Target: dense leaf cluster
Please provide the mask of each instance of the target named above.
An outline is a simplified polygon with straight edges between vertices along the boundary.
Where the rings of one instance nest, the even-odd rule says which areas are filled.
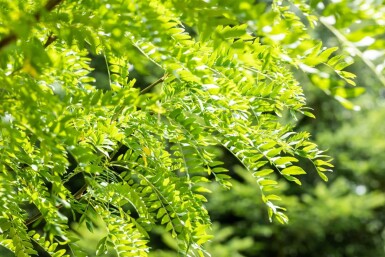
[[[307,173],[296,164],[304,158],[312,163],[315,171],[326,181],[325,172],[330,170],[329,158],[312,143],[307,132],[295,132],[284,117],[313,116],[306,106],[302,89],[293,75],[292,68],[299,68],[309,73],[320,74],[319,65],[326,65],[352,85],[354,75],[341,70],[347,65],[341,55],[331,56],[336,49],[324,49],[306,33],[306,23],[290,8],[275,0],[272,5],[255,4],[251,1],[159,1],[100,1],[90,0],[68,1],[4,1],[0,2],[0,82],[1,117],[0,138],[0,244],[19,256],[35,255],[38,248],[55,257],[66,255],[82,256],[82,251],[76,244],[76,236],[71,233],[70,220],[86,224],[91,232],[97,220],[104,223],[106,230],[95,251],[100,255],[113,248],[119,256],[147,256],[150,249],[148,232],[159,224],[177,240],[179,254],[189,256],[209,255],[202,246],[209,238],[210,218],[204,206],[207,183],[215,181],[225,188],[231,188],[231,178],[216,154],[218,146],[233,154],[254,178],[271,217],[285,224],[287,218],[280,203],[280,196],[273,193],[279,181],[273,173],[301,185],[298,175]],[[91,56],[103,56],[108,72],[107,84],[100,88],[95,85],[91,64]],[[146,88],[141,89],[130,74],[133,70],[159,77]],[[310,15],[310,7],[300,1],[294,1],[289,4],[304,12],[311,23],[316,19]]]

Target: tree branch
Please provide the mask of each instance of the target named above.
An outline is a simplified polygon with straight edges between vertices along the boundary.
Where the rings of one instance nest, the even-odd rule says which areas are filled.
[[[0,50],[13,42],[16,41],[17,37],[15,34],[11,33],[0,41]]]
[[[57,38],[56,36],[51,33],[48,37],[44,45],[44,48],[46,48],[54,42]],[[21,70],[22,70],[23,66],[17,68],[9,75],[13,75],[15,74]]]
[[[86,182],[73,196],[75,200],[80,200],[83,195],[83,194],[86,190],[88,186]],[[40,212],[35,215],[29,218],[25,221],[25,225],[27,226],[33,223],[42,217],[42,215]],[[63,207],[63,205],[61,204],[55,207],[58,209],[59,209]]]
[[[45,8],[48,12],[49,11],[53,10],[56,6],[62,2],[64,0],[50,0],[46,3]]]
[[[49,12],[54,9],[57,5],[61,3],[64,0],[49,0],[44,7],[45,11]],[[40,11],[36,13],[35,16],[36,21],[40,21],[41,11]]]
[[[17,40],[17,36],[14,32],[10,32],[10,34],[6,36],[2,39],[0,41],[0,50],[1,50],[12,43]],[[64,0],[49,0],[44,7],[44,10],[48,12],[49,12],[54,9],[57,5],[61,3]],[[36,21],[39,21],[41,16],[41,11],[38,11],[34,16]],[[51,44],[53,42],[52,40]],[[49,45],[48,43],[47,47]]]
[[[57,39],[57,36],[56,36],[51,33],[47,39],[44,45],[44,48],[46,48],[51,44]]]
[[[140,94],[146,93],[147,92],[152,88],[158,84],[161,83],[167,78],[168,74],[167,72],[166,74],[159,79],[148,86],[142,90],[141,90]]]

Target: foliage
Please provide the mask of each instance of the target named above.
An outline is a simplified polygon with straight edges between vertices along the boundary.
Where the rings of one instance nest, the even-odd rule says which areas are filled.
[[[62,0],[18,1],[1,0],[0,5],[1,25],[0,32],[1,123],[0,140],[0,202],[3,208],[0,214],[0,244],[21,257],[43,252],[51,256],[86,256],[77,243],[78,235],[73,232],[72,221],[84,225],[92,232],[102,226],[105,230],[95,249],[99,256],[112,249],[119,256],[148,256],[151,245],[151,232],[160,227],[176,242],[176,250],[180,255],[193,256],[210,255],[202,246],[210,237],[211,220],[204,205],[212,180],[228,190],[233,182],[219,157],[219,148],[231,153],[242,165],[260,191],[260,197],[266,206],[269,218],[284,223],[288,220],[280,201],[284,194],[276,190],[278,184],[286,184],[281,177],[301,185],[298,175],[307,174],[297,163],[306,161],[312,165],[309,171],[315,171],[324,181],[331,166],[330,159],[309,140],[310,133],[294,131],[293,124],[297,117],[313,117],[293,70],[301,69],[321,88],[337,96],[341,102],[352,90],[354,75],[343,69],[351,63],[334,48],[322,48],[322,44],[308,33],[308,28],[316,23],[310,6],[301,1],[274,2],[270,4],[248,1],[180,1],[176,0],[126,1]],[[104,61],[107,75],[106,84],[93,73],[91,58],[96,56]],[[337,88],[324,86],[323,74],[332,74],[342,79]],[[148,87],[140,88],[134,77],[134,73],[154,76]],[[308,20],[301,19],[298,9]]]
[[[236,256],[293,256],[297,257],[322,256],[348,257],[361,256],[384,256],[384,203],[385,199],[384,184],[384,84],[380,81],[383,75],[384,49],[381,45],[383,41],[383,29],[384,5],[382,1],[311,1],[314,13],[321,20],[311,33],[313,37],[322,40],[323,45],[332,46],[340,44],[340,48],[351,54],[356,63],[347,69],[358,76],[356,82],[362,88],[356,91],[357,87],[339,89],[343,84],[335,74],[323,74],[322,84],[318,84],[326,94],[331,95],[351,98],[350,102],[342,101],[345,107],[362,111],[356,112],[344,108],[312,86],[305,88],[309,106],[313,108],[318,120],[305,118],[298,121],[298,129],[311,131],[314,139],[320,146],[330,148],[330,154],[334,157],[335,173],[329,177],[330,181],[326,185],[310,174],[304,178],[306,182],[301,190],[286,183],[282,183],[279,192],[291,218],[289,224],[285,225],[266,223],[264,217],[265,213],[258,196],[252,191],[255,186],[254,182],[241,170],[237,169],[238,181],[233,183],[233,190],[223,193],[213,188],[207,206],[209,212],[219,228],[215,233],[219,235],[226,234],[227,238],[221,240],[213,240],[206,246],[214,256]],[[314,81],[314,73],[304,75],[298,72],[302,86]],[[367,94],[354,99],[358,94],[366,87]],[[240,243],[235,246],[231,243],[236,240]],[[353,35],[359,35],[358,39],[353,40]],[[357,43],[364,38],[369,41]],[[329,90],[332,85],[336,90]]]
[[[222,242],[213,240],[207,247],[214,255],[237,250],[234,246],[229,243],[233,240],[246,241],[252,240],[251,246],[238,250],[238,254],[242,256],[334,256],[338,257],[369,256],[382,256],[384,252],[384,239],[383,234],[385,230],[384,217],[385,198],[384,185],[384,145],[382,140],[384,136],[383,121],[384,116],[383,97],[372,95],[367,95],[358,101],[362,108],[361,112],[353,113],[336,105],[325,119],[317,119],[316,123],[312,125],[317,132],[316,139],[320,145],[330,146],[331,155],[335,157],[334,163],[336,171],[327,184],[321,183],[307,177],[308,181],[299,192],[289,184],[281,185],[279,194],[283,195],[282,200],[288,209],[288,214],[291,218],[289,224],[283,226],[265,222],[265,212],[259,200],[259,195],[250,193],[255,188],[254,181],[244,176],[242,169],[236,172],[243,176],[237,182],[233,182],[233,190],[226,192],[220,192],[215,189],[211,189],[214,193],[210,195],[207,207],[212,219],[218,223],[218,234],[231,230],[229,237]],[[340,124],[334,125],[334,131],[318,129],[327,126],[334,115],[339,116]],[[324,101],[318,108],[326,106],[333,106],[331,102]],[[374,98],[380,103],[374,106]],[[212,250],[223,249],[219,253]],[[285,243],[290,237],[290,244]],[[225,205],[231,201],[231,206]]]
[[[227,240],[219,241],[212,241],[207,247],[216,256],[233,256],[225,253],[237,250],[239,256],[333,256],[356,256],[360,254],[367,256],[381,256],[383,252],[383,240],[379,235],[383,226],[376,216],[382,211],[385,201],[385,195],[379,189],[364,193],[355,187],[345,178],[340,178],[328,184],[320,183],[300,193],[294,194],[290,188],[289,183],[280,189],[287,193],[282,197],[289,211],[290,223],[284,226],[277,224],[270,224],[265,221],[265,211],[258,200],[259,195],[249,193],[255,188],[254,182],[248,175],[243,182],[234,182],[234,187],[232,191],[218,193],[215,191],[209,199],[208,209],[220,230],[216,233],[221,234],[229,231]],[[245,243],[251,241],[245,248],[236,248],[231,243],[232,239]],[[227,202],[232,202],[231,207],[225,207]],[[286,243],[290,237],[290,244]],[[248,174],[241,171],[240,174]]]

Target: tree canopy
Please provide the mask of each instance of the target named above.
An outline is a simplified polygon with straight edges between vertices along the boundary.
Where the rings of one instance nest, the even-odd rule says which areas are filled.
[[[331,159],[311,141],[309,132],[295,130],[296,121],[305,117],[315,118],[308,106],[298,76],[306,76],[310,82],[349,108],[356,108],[347,98],[361,94],[363,88],[355,87],[354,74],[345,70],[353,61],[336,47],[324,47],[322,41],[310,33],[319,23],[329,28],[340,39],[344,37],[329,20],[316,14],[320,1],[274,1],[270,3],[250,1],[156,0],[147,1],[95,0],[64,1],[60,0],[20,1],[1,0],[0,5],[0,99],[2,104],[0,129],[0,245],[14,252],[16,256],[29,256],[44,252],[50,256],[85,256],[82,248],[77,245],[78,238],[70,223],[85,224],[91,232],[102,223],[105,231],[95,250],[100,255],[113,248],[119,256],[147,256],[151,249],[151,231],[159,225],[176,240],[178,253],[183,256],[209,256],[203,245],[211,238],[211,220],[205,206],[212,182],[228,190],[232,185],[232,177],[221,158],[222,151],[232,154],[253,179],[271,218],[285,224],[289,220],[280,201],[284,194],[276,189],[285,180],[301,185],[300,176],[314,171],[325,181],[332,166]],[[95,68],[94,60],[101,60],[106,77],[100,76]],[[299,163],[308,163],[306,171]]]

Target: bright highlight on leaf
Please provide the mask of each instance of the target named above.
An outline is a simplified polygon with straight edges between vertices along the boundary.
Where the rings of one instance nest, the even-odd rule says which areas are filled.
[[[327,180],[325,173],[331,170],[330,158],[311,141],[309,132],[296,132],[293,125],[301,116],[315,117],[307,106],[303,90],[296,77],[299,70],[303,71],[313,83],[348,107],[355,108],[345,99],[363,94],[363,89],[355,86],[355,75],[346,70],[352,62],[336,48],[324,48],[322,43],[311,39],[307,26],[294,7],[305,13],[311,26],[317,23],[310,6],[304,3],[298,7],[298,1],[274,1],[270,4],[262,5],[246,1],[224,4],[217,1],[140,0],[124,1],[87,0],[71,1],[1,1],[0,58],[0,179],[0,204],[3,209],[0,215],[0,244],[20,256],[27,256],[42,251],[52,256],[87,256],[78,244],[79,235],[73,232],[69,219],[95,234],[103,231],[95,250],[101,257],[111,250],[120,257],[133,256],[149,256],[152,234],[161,231],[167,233],[180,256],[209,256],[204,244],[213,238],[210,232],[212,222],[205,206],[209,183],[216,183],[226,190],[232,187],[232,173],[221,158],[223,152],[230,153],[252,178],[261,194],[270,219],[283,223],[289,222],[279,194],[275,192],[284,179],[301,185],[300,176],[310,172],[298,166],[304,160],[312,164],[321,178]],[[329,76],[337,76],[341,85],[332,84]]]

